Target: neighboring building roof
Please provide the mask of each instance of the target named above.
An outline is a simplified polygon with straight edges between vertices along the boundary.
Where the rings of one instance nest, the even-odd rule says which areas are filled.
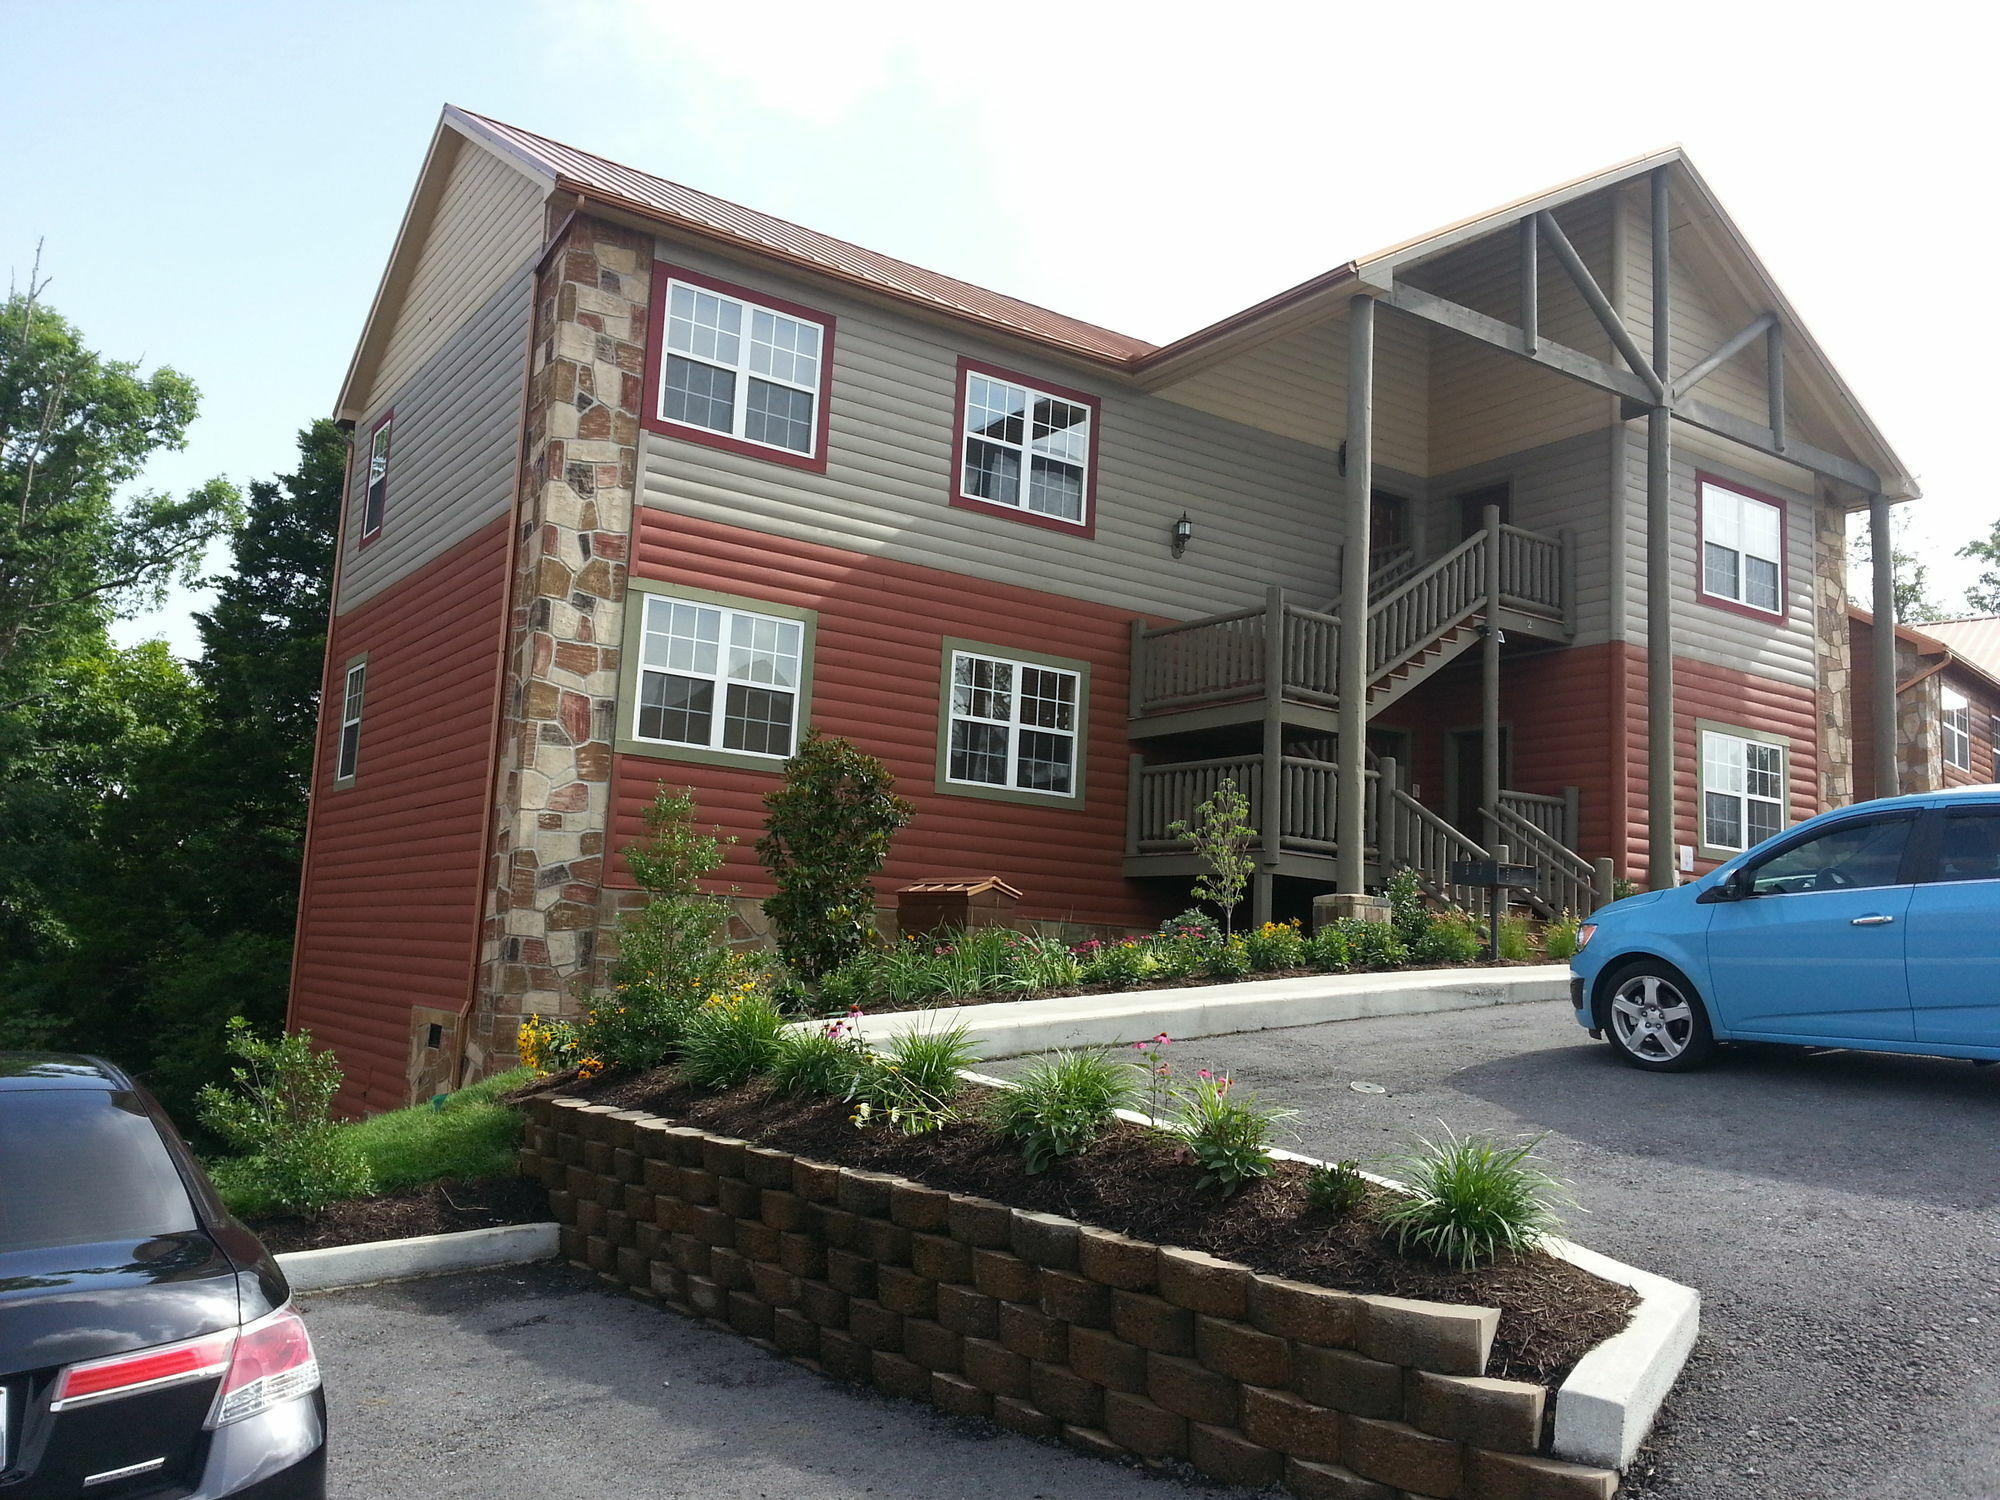
[[[1896,628],[1897,637],[1921,655],[1940,658],[1912,682],[1937,671],[1955,668],[1979,681],[1992,697],[2000,698],[2000,616],[1958,621],[1926,622],[1922,628],[1899,623]],[[1847,608],[1850,621],[1872,627],[1874,617],[1870,612],[1852,604]]]
[[[1973,663],[1990,675],[2000,679],[2000,616],[1985,616],[1953,620],[1929,622],[1923,626],[1924,631],[1950,648],[1960,659]]]

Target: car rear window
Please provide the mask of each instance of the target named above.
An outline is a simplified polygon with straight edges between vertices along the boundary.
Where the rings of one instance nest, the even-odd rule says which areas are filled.
[[[91,1089],[38,1089],[0,1093],[0,1252],[144,1238],[198,1228],[195,1211],[159,1131],[132,1094]]]

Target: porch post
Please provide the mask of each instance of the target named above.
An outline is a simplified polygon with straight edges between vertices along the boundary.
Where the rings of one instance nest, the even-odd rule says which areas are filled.
[[[1252,883],[1252,919],[1258,926],[1271,920],[1274,879],[1280,860],[1286,817],[1286,781],[1283,762],[1283,697],[1285,685],[1286,639],[1285,593],[1280,585],[1267,586],[1265,608],[1264,709],[1262,723],[1262,781],[1265,792],[1261,814],[1259,868]]]
[[[1355,296],[1350,300],[1344,525],[1338,668],[1338,746],[1336,888],[1342,894],[1363,895],[1365,822],[1365,753],[1368,644],[1370,508],[1372,485],[1372,395],[1374,352],[1375,304],[1370,296]]]
[[[1872,616],[1873,680],[1870,705],[1875,763],[1874,797],[1895,796],[1899,789],[1899,768],[1897,760],[1897,730],[1894,565],[1888,498],[1879,492],[1870,496],[1870,528],[1872,575]]]
[[[1499,741],[1500,705],[1501,633],[1498,624],[1501,589],[1500,548],[1500,512],[1497,505],[1487,505],[1483,514],[1487,551],[1485,573],[1486,594],[1482,644],[1482,728],[1481,805],[1486,811],[1483,842],[1491,844],[1504,833],[1497,818],[1500,801],[1502,766]]]
[[[1675,849],[1675,700],[1673,678],[1671,408],[1662,401],[1648,412],[1647,505],[1648,886],[1655,890],[1671,888],[1677,880]],[[1652,369],[1663,387],[1670,386],[1671,349],[1670,262],[1670,206],[1666,169],[1657,169],[1651,178],[1652,279]]]

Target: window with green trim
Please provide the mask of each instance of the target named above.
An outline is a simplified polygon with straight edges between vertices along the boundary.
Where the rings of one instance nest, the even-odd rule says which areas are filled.
[[[955,650],[951,654],[951,686],[947,715],[946,780],[952,783],[1064,796],[1077,795],[1081,674],[1049,665]]]
[[[799,621],[667,595],[643,595],[640,658],[631,732],[635,740],[783,759],[794,752],[803,664],[804,628]]]

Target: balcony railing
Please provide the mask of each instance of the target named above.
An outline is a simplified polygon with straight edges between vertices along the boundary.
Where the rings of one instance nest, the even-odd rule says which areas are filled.
[[[1233,781],[1249,803],[1248,823],[1261,834],[1252,847],[1265,850],[1263,831],[1272,827],[1265,763],[1261,756],[1243,756],[1147,766],[1135,758],[1130,791],[1127,850],[1131,855],[1192,852],[1191,842],[1171,831],[1173,823],[1192,821],[1197,805],[1213,795],[1224,779]],[[1335,851],[1336,764],[1316,759],[1286,755],[1279,763],[1276,811],[1277,851],[1329,856]],[[1374,771],[1370,769],[1364,842],[1373,848],[1375,822]]]

